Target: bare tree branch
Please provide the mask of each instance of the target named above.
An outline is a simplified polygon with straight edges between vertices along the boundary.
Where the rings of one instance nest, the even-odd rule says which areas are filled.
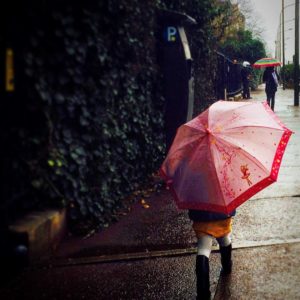
[[[246,23],[246,28],[250,30],[253,34],[254,36],[259,38],[262,39],[263,28],[261,26],[262,22],[261,17],[255,10],[252,3],[248,0],[238,0],[236,1],[239,5],[240,10],[245,17]]]

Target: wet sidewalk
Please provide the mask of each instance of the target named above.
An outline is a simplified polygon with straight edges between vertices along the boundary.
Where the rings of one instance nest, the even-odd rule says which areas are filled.
[[[196,241],[186,212],[177,210],[169,191],[165,190],[157,194],[153,193],[131,207],[118,223],[88,238],[69,238],[64,241],[50,263],[29,268],[0,292],[0,299],[188,299],[195,299],[196,293],[195,263]],[[211,290],[214,299],[300,299],[300,154],[300,121],[299,108],[293,106],[293,90],[280,90],[276,94],[275,111],[284,123],[292,130],[296,132],[292,137],[284,156],[277,183],[270,186],[242,205],[234,219],[233,232],[233,273],[226,278],[220,277],[220,260],[216,243],[210,259]],[[265,99],[264,87],[260,86],[257,91],[252,92],[253,101],[261,101]]]

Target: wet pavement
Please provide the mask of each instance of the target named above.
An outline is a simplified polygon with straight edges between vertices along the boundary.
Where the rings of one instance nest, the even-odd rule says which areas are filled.
[[[196,278],[194,272],[196,241],[186,212],[177,210],[168,190],[144,199],[150,207],[146,209],[140,202],[133,205],[128,213],[119,222],[88,238],[70,238],[66,239],[50,262],[28,268],[0,291],[0,299],[195,299]],[[293,106],[293,90],[280,90],[276,94],[275,111],[283,122],[292,130],[296,132],[291,138],[283,159],[277,183],[273,184],[239,207],[233,226],[233,273],[227,277],[220,277],[220,267],[219,254],[215,243],[210,259],[211,290],[214,299],[300,299],[300,155],[300,121],[299,108]],[[262,85],[258,90],[252,93],[253,101],[260,101],[266,99]]]
[[[164,190],[158,195],[154,194],[145,200],[149,206],[146,210],[140,202],[132,206],[130,213],[122,218],[118,223],[114,224],[105,230],[96,234],[88,239],[83,239],[79,242],[78,238],[70,238],[63,243],[56,254],[56,258],[75,257],[102,255],[109,255],[122,253],[159,250],[173,249],[193,247],[196,242],[192,229],[190,220],[188,219],[187,212],[177,210],[171,195],[168,191]]]
[[[232,299],[236,300],[245,299],[268,299],[272,300],[277,299],[300,299],[300,286],[299,282],[300,274],[300,261],[299,257],[300,249],[300,243],[295,244],[288,244],[277,246],[258,247],[249,249],[237,249],[234,253],[234,265],[232,274],[228,277],[221,277],[218,286],[217,292],[214,298],[216,300]]]
[[[195,256],[185,256],[161,258],[139,260],[126,262],[122,261],[111,263],[96,264],[54,268],[43,270],[31,270],[26,272],[1,295],[1,299],[18,299],[22,300],[27,299],[35,300],[50,299],[89,299],[87,300],[116,299],[152,299],[156,300],[167,299],[195,299],[196,295],[196,283],[194,273],[194,264]],[[216,254],[211,257],[211,279],[212,289],[215,289],[218,282],[219,269]]]

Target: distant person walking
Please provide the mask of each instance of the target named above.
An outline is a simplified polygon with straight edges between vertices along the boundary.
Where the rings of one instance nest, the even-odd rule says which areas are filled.
[[[265,90],[266,92],[268,105],[270,106],[273,111],[274,111],[275,101],[275,94],[277,90],[279,80],[279,76],[277,72],[274,68],[275,67],[267,67],[264,72],[263,77],[263,82],[265,82]]]
[[[251,99],[250,94],[249,82],[250,74],[250,63],[246,61],[244,61],[243,64],[243,66],[241,70],[241,75],[243,90],[242,95],[243,99]]]

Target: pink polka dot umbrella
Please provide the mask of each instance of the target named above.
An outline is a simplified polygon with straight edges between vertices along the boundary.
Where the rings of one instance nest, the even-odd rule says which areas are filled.
[[[161,167],[161,173],[174,196],[175,201],[179,209],[193,209],[224,213],[229,213],[261,190],[277,180],[279,170],[283,155],[292,132],[279,119],[270,108],[267,103],[219,101],[211,105],[208,109],[192,120],[178,128],[174,141]]]

